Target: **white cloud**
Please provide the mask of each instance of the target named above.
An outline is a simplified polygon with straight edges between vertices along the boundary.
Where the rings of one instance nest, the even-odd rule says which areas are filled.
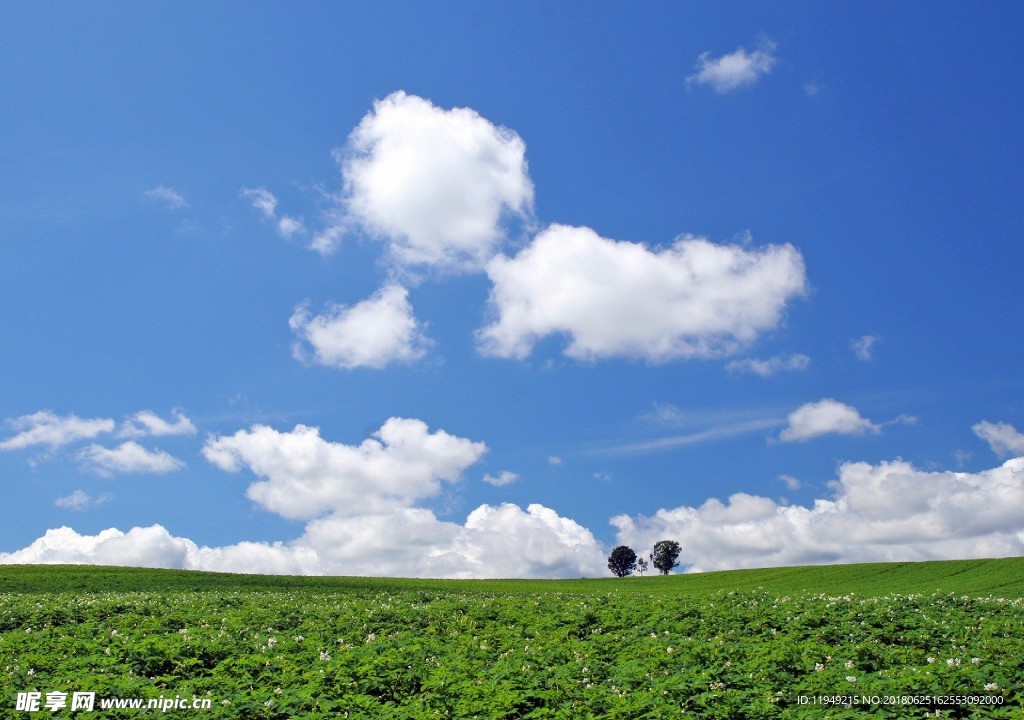
[[[485,474],[482,481],[496,487],[506,486],[514,483],[519,479],[519,475],[510,471],[501,471],[496,477],[489,474]]]
[[[750,358],[740,359],[729,362],[726,367],[727,371],[753,374],[762,377],[769,377],[783,371],[801,371],[807,369],[810,363],[810,358],[803,354],[793,354],[786,357],[776,356],[766,359]]]
[[[86,564],[137,567],[170,568],[186,568],[189,554],[195,552],[195,544],[188,540],[171,536],[161,525],[155,525],[147,528],[136,527],[126,532],[111,528],[92,536],[82,535],[67,527],[48,530],[43,536],[21,550],[11,553],[0,553],[0,564]]]
[[[564,460],[559,456],[552,455],[547,458],[548,464],[554,466],[559,466],[564,464]]]
[[[881,433],[881,426],[876,424],[865,418],[854,408],[830,398],[819,401],[806,404],[789,414],[787,427],[780,433],[779,438],[784,441],[802,441],[828,434],[857,435]]]
[[[164,420],[151,411],[143,410],[133,415],[129,420],[124,423],[118,433],[121,437],[194,435],[197,431],[196,427],[188,417],[180,410],[172,411],[173,421]]]
[[[405,288],[395,283],[380,289],[369,298],[352,306],[332,305],[322,314],[311,316],[306,306],[298,306],[289,321],[290,327],[300,340],[293,347],[293,355],[302,362],[310,358],[313,362],[335,368],[352,369],[358,367],[380,368],[395,362],[412,362],[424,356],[432,343],[425,335],[415,317]]]
[[[987,443],[993,452],[1000,457],[1017,456],[1024,455],[1024,434],[1018,432],[1013,425],[1006,423],[991,423],[986,420],[973,425],[972,429],[976,435]]]
[[[801,482],[796,478],[790,475],[783,474],[779,476],[779,480],[783,482],[789,490],[794,491],[798,490],[801,486]]]
[[[603,574],[604,551],[589,530],[545,507],[533,503],[524,511],[516,505],[506,503],[499,506],[482,505],[472,512],[463,525],[438,520],[428,509],[410,508],[390,514],[344,518],[332,517],[312,522],[299,543],[316,549],[323,565],[346,574],[446,577],[571,577]]]
[[[246,467],[261,479],[247,488],[247,497],[271,511],[292,519],[310,519],[332,511],[345,514],[377,513],[411,505],[414,501],[435,495],[443,482],[454,482],[488,450],[485,444],[454,436],[440,430],[431,433],[423,420],[390,418],[374,435],[357,446],[329,442],[321,438],[317,428],[298,425],[290,432],[281,432],[262,425],[239,431],[232,436],[209,439],[202,450],[206,459],[223,470],[234,471]]]
[[[697,72],[687,78],[687,84],[709,84],[718,94],[724,94],[755,83],[764,75],[770,72],[776,63],[776,58],[773,54],[776,46],[774,42],[766,39],[758,43],[757,49],[749,53],[742,47],[731,53],[718,58],[712,58],[707,51],[699,56],[697,64]]]
[[[511,259],[499,254],[486,267],[493,284],[489,302],[496,319],[476,334],[482,353],[501,357],[526,358],[537,341],[552,334],[566,334],[570,339],[565,355],[588,360],[617,356],[660,362],[681,358],[721,356],[736,352],[753,342],[762,332],[778,327],[787,301],[806,292],[805,267],[800,253],[790,245],[771,246],[758,250],[714,244],[702,238],[682,237],[669,248],[652,250],[642,244],[605,239],[589,228],[552,225],[540,233],[529,246]]]
[[[0,442],[0,450],[16,450],[38,445],[46,445],[52,449],[72,443],[78,440],[92,438],[104,433],[109,433],[115,429],[115,420],[104,418],[82,419],[73,414],[63,416],[59,416],[47,410],[43,410],[35,413],[8,420],[6,424],[18,433]]]
[[[660,509],[652,517],[618,515],[610,521],[618,529],[617,542],[642,549],[665,537],[679,541],[683,549],[681,561],[695,571],[808,564],[929,560],[1024,555],[1024,458],[1018,458],[981,473],[925,472],[905,462],[847,463],[840,467],[832,499],[817,499],[811,507],[780,505],[769,499],[740,493],[731,496],[726,504],[712,498],[699,507]]]
[[[255,573],[469,578],[514,577],[524,578],[597,576],[605,574],[605,551],[589,530],[543,506],[531,503],[525,511],[512,503],[498,506],[481,505],[461,524],[439,520],[428,510],[420,508],[397,508],[386,512],[347,517],[335,514],[309,523],[303,536],[290,543],[243,542],[223,547],[202,547],[188,539],[175,537],[160,525],[123,532],[111,528],[93,536],[81,535],[67,527],[51,530],[25,548],[12,553],[0,553],[0,564],[100,564]]]
[[[128,441],[114,448],[108,448],[95,444],[78,452],[78,458],[84,467],[105,476],[115,473],[134,473],[161,474],[175,471],[185,467],[183,462],[164,451],[146,449],[134,441]]]
[[[95,497],[90,495],[84,491],[79,489],[66,496],[60,497],[55,500],[54,505],[59,508],[77,511],[84,511],[103,504],[113,497],[110,493],[105,493]]]
[[[527,172],[524,142],[513,131],[494,125],[470,108],[441,109],[421,98],[398,91],[377,102],[351,134],[345,149],[335,152],[343,172],[346,220],[387,242],[390,259],[401,268],[428,267],[451,271],[478,270],[494,254],[505,234],[501,221],[506,214],[526,219],[532,212],[533,187]],[[324,238],[323,247],[331,248],[330,238]]]
[[[644,551],[661,539],[674,539],[682,544],[681,562],[692,571],[809,564],[929,560],[1024,555],[1024,458],[1017,458],[980,473],[926,472],[906,462],[846,463],[839,468],[831,497],[815,500],[811,506],[782,505],[768,498],[739,493],[724,502],[712,498],[698,507],[663,508],[650,517],[620,515],[611,519],[619,543]],[[303,535],[291,543],[242,543],[221,547],[199,547],[191,540],[175,537],[160,525],[121,532],[113,528],[89,537],[67,528],[53,529],[21,551],[0,554],[0,563],[84,563],[270,573],[450,577],[550,577],[603,576],[606,552],[587,529],[541,505],[530,505],[525,511],[514,505],[480,506],[461,524],[438,520],[428,509],[399,507],[356,516],[332,515],[309,522]]]
[[[273,223],[277,232],[283,239],[290,240],[295,236],[305,234],[305,228],[301,220],[287,215],[278,215],[277,210],[278,200],[271,192],[264,188],[244,188],[241,192],[241,196],[250,201],[253,207],[261,213],[265,219]]]
[[[851,341],[851,348],[859,361],[868,362],[873,359],[874,346],[879,342],[881,338],[875,335],[866,335]]]
[[[589,530],[570,519],[559,516],[555,511],[539,504],[530,504],[525,513],[515,504],[505,503],[497,507],[483,505],[471,513],[454,545],[468,560],[473,572],[465,573],[465,577],[560,577],[601,576],[607,572],[605,552]]]
[[[172,188],[161,185],[146,191],[143,193],[146,198],[152,201],[161,203],[169,209],[183,209],[189,206],[185,198]]]

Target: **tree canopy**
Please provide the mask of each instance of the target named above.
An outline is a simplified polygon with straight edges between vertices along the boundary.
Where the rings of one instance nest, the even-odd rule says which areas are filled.
[[[621,545],[613,549],[608,559],[608,567],[616,577],[622,577],[630,575],[633,571],[636,565],[637,557],[635,552],[629,546]]]
[[[681,547],[678,542],[671,540],[663,540],[656,543],[650,555],[651,562],[663,575],[667,575],[671,570],[679,565],[677,559],[681,551]]]

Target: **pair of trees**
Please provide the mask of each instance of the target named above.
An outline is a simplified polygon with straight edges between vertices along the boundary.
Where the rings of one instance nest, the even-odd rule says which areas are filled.
[[[624,544],[613,549],[608,559],[608,567],[616,577],[623,577],[632,574],[635,569],[639,569],[643,573],[648,567],[646,560],[638,557],[632,549]],[[677,541],[669,540],[662,540],[655,544],[649,556],[651,562],[663,575],[667,575],[671,570],[680,564],[676,561],[682,549]]]

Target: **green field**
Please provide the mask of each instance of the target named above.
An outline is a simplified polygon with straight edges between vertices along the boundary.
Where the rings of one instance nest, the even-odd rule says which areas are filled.
[[[1024,558],[992,560],[789,568],[624,579],[447,581],[402,579],[281,577],[79,566],[0,566],[0,716],[136,718],[166,714],[159,709],[99,707],[102,700],[160,699],[165,704],[208,700],[210,708],[172,707],[169,715],[246,719],[333,718],[927,718],[1021,718],[1024,658]],[[96,693],[93,712],[69,707],[74,692]],[[39,711],[18,710],[19,693],[38,692]],[[47,693],[66,693],[67,707],[46,708]]]

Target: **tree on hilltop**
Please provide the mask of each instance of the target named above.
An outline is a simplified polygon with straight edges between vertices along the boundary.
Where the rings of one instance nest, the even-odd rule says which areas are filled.
[[[636,553],[630,548],[624,545],[620,545],[613,549],[608,559],[608,567],[616,577],[623,577],[631,574],[636,564],[637,558]]]
[[[678,542],[670,540],[663,540],[656,543],[650,555],[651,562],[663,575],[667,575],[671,570],[679,565],[677,559],[681,551],[681,547]]]

